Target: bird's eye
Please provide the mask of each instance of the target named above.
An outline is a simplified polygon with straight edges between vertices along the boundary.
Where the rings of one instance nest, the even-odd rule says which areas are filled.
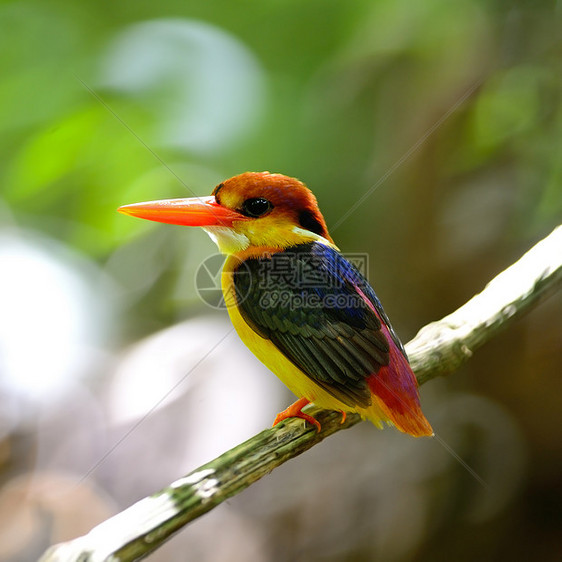
[[[242,208],[244,214],[251,217],[258,217],[262,216],[271,210],[273,207],[272,203],[268,200],[264,198],[259,197],[257,198],[251,198],[244,201]]]

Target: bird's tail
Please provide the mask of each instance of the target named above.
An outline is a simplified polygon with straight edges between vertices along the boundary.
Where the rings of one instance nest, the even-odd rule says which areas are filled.
[[[406,358],[390,338],[390,360],[388,365],[380,368],[378,372],[368,378],[368,383],[373,396],[374,408],[370,408],[362,412],[365,417],[372,420],[376,425],[380,425],[380,415],[381,411],[390,422],[401,431],[416,437],[433,435],[432,428],[422,411],[419,399],[417,380]]]

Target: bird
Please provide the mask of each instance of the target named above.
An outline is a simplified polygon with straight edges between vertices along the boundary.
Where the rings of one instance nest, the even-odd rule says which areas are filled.
[[[321,431],[320,422],[302,410],[308,404],[341,412],[343,423],[348,413],[353,412],[382,429],[386,424],[414,437],[433,436],[433,429],[421,410],[417,381],[403,347],[371,285],[355,266],[343,256],[331,237],[314,195],[302,181],[282,174],[266,172],[245,172],[219,183],[209,196],[151,201],[120,206],[118,211],[127,215],[170,224],[202,227],[226,256],[221,275],[221,286],[225,304],[233,325],[241,339],[259,360],[282,380],[298,399],[275,417],[274,426],[287,418],[302,418]]]

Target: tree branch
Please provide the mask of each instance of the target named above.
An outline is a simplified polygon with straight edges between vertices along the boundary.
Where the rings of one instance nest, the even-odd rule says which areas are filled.
[[[41,558],[41,562],[63,562],[134,561],[146,556],[185,525],[246,488],[286,461],[302,453],[335,432],[351,427],[361,421],[358,415],[350,414],[341,425],[341,413],[311,407],[310,411],[322,424],[321,432],[297,419],[288,419],[272,429],[267,429],[149,497],[145,498],[94,528],[85,536],[51,547]],[[406,348],[420,385],[437,376],[452,372],[471,356],[474,351],[562,285],[562,226],[558,226],[547,238],[537,244],[518,261],[491,281],[485,289],[452,314],[423,328]]]

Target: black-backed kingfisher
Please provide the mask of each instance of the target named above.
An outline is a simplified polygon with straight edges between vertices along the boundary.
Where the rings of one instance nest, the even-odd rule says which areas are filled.
[[[320,423],[301,409],[310,402],[328,409],[358,413],[380,428],[386,422],[413,436],[431,436],[433,430],[421,410],[416,378],[408,362],[403,346],[395,333],[374,291],[362,274],[341,254],[330,236],[314,195],[301,181],[281,174],[247,172],[231,178],[218,185],[210,197],[165,200],[128,205],[118,208],[121,213],[165,223],[203,227],[227,257],[222,272],[222,290],[231,320],[243,342],[299,399],[276,417],[274,424],[289,417],[300,417],[320,428]]]

